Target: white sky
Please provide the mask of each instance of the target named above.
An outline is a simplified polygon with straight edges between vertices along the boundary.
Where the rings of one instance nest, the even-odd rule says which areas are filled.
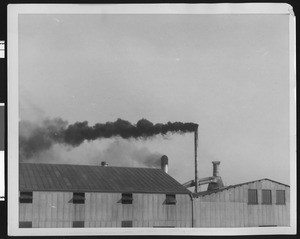
[[[36,14],[34,15],[19,15],[19,77],[20,113],[21,119],[36,120],[45,117],[60,117],[72,123],[87,120],[92,125],[98,122],[115,121],[118,117],[136,123],[140,118],[145,118],[155,123],[165,123],[169,121],[195,122],[199,124],[199,177],[212,176],[212,160],[221,160],[220,173],[226,185],[266,178],[289,184],[289,60],[288,15],[128,15],[66,15]],[[167,139],[160,137],[145,141],[129,141],[138,148],[146,147],[149,151],[168,155],[170,174],[182,183],[194,178],[193,134],[179,135],[174,134]],[[120,142],[113,139],[84,143],[80,148],[65,152],[64,156],[74,163],[89,157],[94,158]],[[118,161],[107,163],[117,166]]]

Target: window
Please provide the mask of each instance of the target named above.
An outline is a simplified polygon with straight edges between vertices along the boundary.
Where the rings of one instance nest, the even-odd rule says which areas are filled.
[[[257,190],[255,189],[248,189],[248,204],[258,204],[257,194]]]
[[[32,192],[20,192],[19,202],[22,203],[32,203],[32,199],[33,195]]]
[[[19,228],[32,228],[32,222],[30,221],[20,221],[19,224]]]
[[[131,193],[123,193],[122,196],[122,204],[132,204],[133,198]]]
[[[132,221],[122,221],[122,227],[132,227],[133,225]]]
[[[85,202],[85,193],[75,193],[74,191],[73,196],[73,203],[76,204],[84,204]]]
[[[272,204],[272,199],[271,190],[262,190],[262,204]]]
[[[285,190],[276,190],[276,204],[285,204]]]
[[[166,195],[166,199],[165,203],[168,205],[172,205],[176,204],[176,195],[174,194],[168,194]]]
[[[73,226],[72,224],[73,228],[79,228],[84,227],[84,221],[73,221]]]

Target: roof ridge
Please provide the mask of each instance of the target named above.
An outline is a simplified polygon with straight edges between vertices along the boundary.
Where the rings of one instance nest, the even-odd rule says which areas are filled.
[[[93,167],[110,168],[123,168],[140,169],[148,169],[157,170],[161,170],[161,168],[157,167],[158,168],[150,167],[134,167],[124,166],[126,167],[120,166],[108,166],[104,167],[99,164],[99,165],[80,164],[74,164],[62,163],[64,164],[56,163],[44,163],[28,162],[20,162],[20,164],[24,164],[41,165],[53,165],[72,166],[86,166]]]

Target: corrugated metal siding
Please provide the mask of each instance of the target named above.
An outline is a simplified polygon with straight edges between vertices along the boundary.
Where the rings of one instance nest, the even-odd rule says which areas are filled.
[[[82,165],[66,165],[44,164],[20,163],[19,173],[20,172],[19,182],[20,191],[58,191],[109,192],[125,192],[158,193],[165,193],[188,194],[191,193],[184,187],[169,175],[164,172],[160,169],[144,168],[106,167]]]
[[[74,221],[84,221],[85,227],[121,227],[122,221],[133,221],[133,227],[173,226],[176,227],[192,227],[192,222],[191,200],[189,195],[176,195],[177,202],[176,205],[168,205],[164,204],[165,198],[165,194],[133,194],[133,204],[121,204],[121,193],[86,193],[86,197],[85,204],[73,204],[71,200],[73,196],[71,192],[33,192],[33,204],[20,204],[20,212],[19,221],[32,221],[32,227],[72,227]]]
[[[261,180],[247,184],[241,184],[241,186],[229,188],[218,192],[201,196],[195,199],[195,212],[196,220],[195,227],[246,227],[269,226],[273,225],[280,226],[290,226],[290,197],[289,199],[290,192],[290,188],[282,184],[275,183],[274,181],[268,180]],[[248,204],[248,189],[257,189],[258,195],[258,204]],[[262,204],[262,189],[267,189],[271,190],[272,200],[272,204],[268,205]],[[276,190],[285,190],[285,194],[286,204],[282,205],[276,205]]]

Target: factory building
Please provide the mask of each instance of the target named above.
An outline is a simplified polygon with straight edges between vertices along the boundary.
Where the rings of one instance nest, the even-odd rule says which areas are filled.
[[[195,216],[196,220],[195,227],[259,227],[290,226],[290,186],[267,179],[260,179],[262,180],[253,181],[212,190],[201,192],[194,194],[194,200]]]
[[[168,174],[168,158],[164,155],[161,160],[161,169],[144,168],[111,167],[104,163],[100,166],[20,163],[19,171],[20,179],[19,187],[20,191],[19,206],[19,226],[23,228],[38,227],[44,228],[51,227],[199,227],[229,227],[290,226],[290,186],[268,179],[264,179],[225,187],[219,174],[219,161],[213,162],[213,176],[196,180],[199,186],[207,184],[207,190],[194,193],[186,188],[195,186],[193,180],[182,185]]]
[[[72,165],[38,164],[27,163],[20,163],[19,171],[20,179],[19,187],[20,191],[19,204],[19,227],[23,228],[76,227],[192,227],[192,208],[190,191],[183,186],[161,169],[149,168],[108,167],[104,162],[102,166]],[[162,165],[166,171],[168,166]]]
[[[265,227],[286,226],[290,226],[290,186],[265,178],[260,180],[258,180],[234,185],[224,186],[222,179],[219,173],[219,169],[220,161],[213,161],[213,175],[209,177],[198,179],[198,185],[208,184],[206,191],[195,193],[193,193],[194,203],[194,207],[195,227]],[[185,186],[189,186],[194,183],[189,182]]]

